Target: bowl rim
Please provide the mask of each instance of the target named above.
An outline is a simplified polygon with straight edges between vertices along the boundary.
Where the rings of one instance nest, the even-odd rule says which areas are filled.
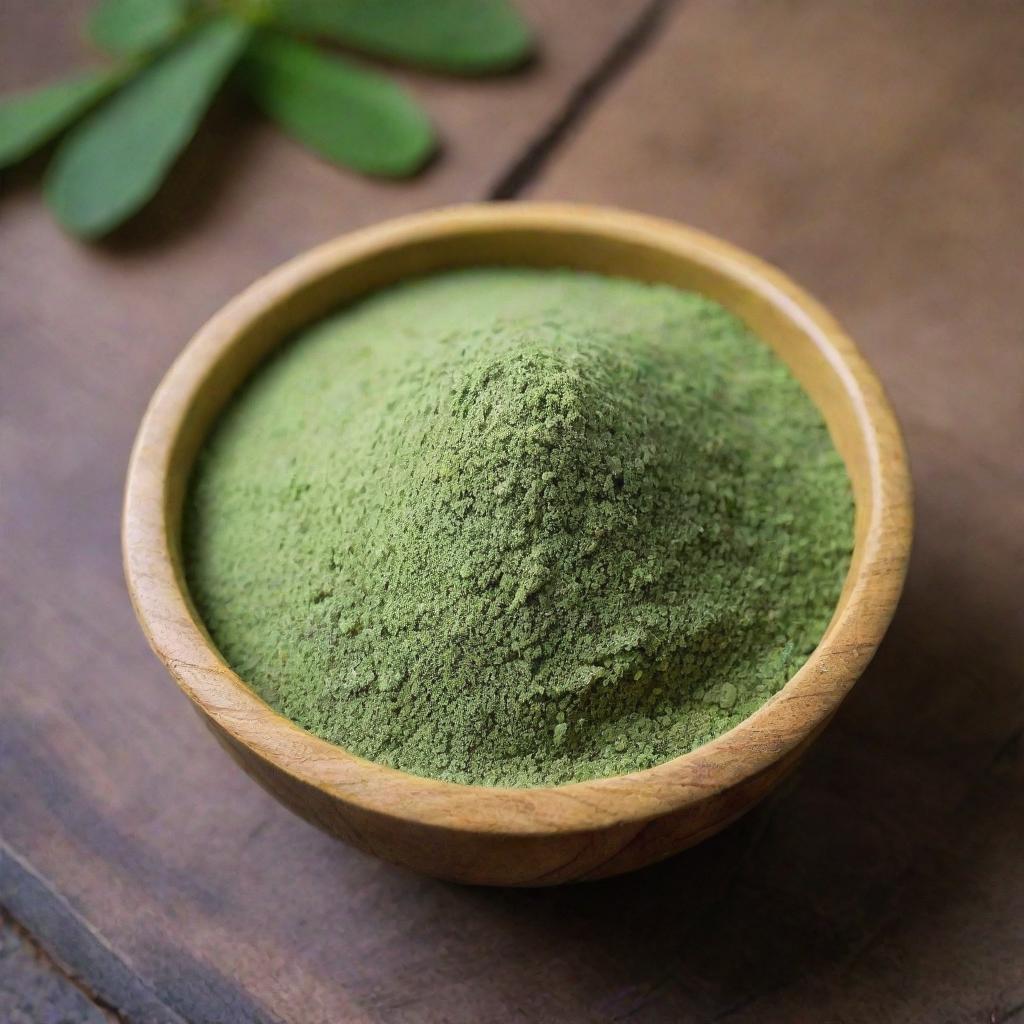
[[[506,202],[447,207],[397,218],[341,236],[296,257],[255,282],[212,317],[181,352],[154,393],[141,424],[129,462],[122,523],[122,546],[126,581],[135,613],[153,650],[194,705],[227,738],[294,779],[366,813],[442,831],[531,836],[586,832],[647,821],[705,801],[772,767],[822,730],[870,660],[892,617],[904,580],[911,542],[911,490],[904,447],[896,419],[875,374],[830,314],[782,272],[730,243],[672,221],[611,208],[562,203]],[[867,526],[856,543],[845,603],[818,647],[793,677],[753,715],[708,743],[671,760],[634,773],[548,787],[514,788],[468,785],[417,776],[371,762],[307,732],[267,705],[223,661],[194,612],[175,553],[168,512],[171,457],[195,396],[217,360],[250,329],[301,288],[396,247],[460,234],[505,231],[581,233],[645,244],[701,264],[780,310],[825,356],[853,406],[866,451],[871,484]]]

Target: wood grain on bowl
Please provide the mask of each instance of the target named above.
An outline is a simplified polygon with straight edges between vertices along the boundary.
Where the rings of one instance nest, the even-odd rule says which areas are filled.
[[[898,600],[909,552],[911,528],[909,479],[899,430],[880,385],[847,336],[819,305],[778,271],[723,242],[673,223],[619,211],[559,204],[497,204],[453,208],[392,221],[336,240],[292,261],[249,288],[209,322],[185,349],[156,392],[140,428],[130,466],[123,521],[124,560],[133,604],[151,645],[233,758],[284,804],[331,833],[387,860],[439,877],[482,884],[543,885],[616,874],[658,860],[713,834],[755,804],[792,768],[856,682],[884,633]],[[853,560],[836,612],[818,648],[778,695],[738,727],[689,754],[642,772],[559,787],[514,790],[465,786],[416,777],[371,763],[307,733],[265,705],[221,659],[193,609],[183,579],[179,538],[183,498],[193,460],[213,420],[237,388],[272,349],[304,325],[369,291],[411,276],[457,267],[494,264],[568,267],[666,283],[704,293],[735,312],[784,359],[819,407],[848,469],[857,506]]]

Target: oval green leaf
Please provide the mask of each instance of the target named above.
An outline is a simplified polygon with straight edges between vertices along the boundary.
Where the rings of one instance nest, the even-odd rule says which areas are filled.
[[[118,93],[74,129],[61,144],[47,175],[46,197],[60,224],[81,237],[96,237],[108,232],[140,209],[154,195],[176,157],[186,145],[223,80],[240,55],[251,32],[245,23],[226,17],[202,24],[142,71]]]
[[[530,55],[533,45],[529,27],[508,0],[275,0],[272,9],[275,22],[282,29],[330,37],[377,56],[430,69],[468,75],[502,71],[518,65]]]
[[[290,135],[328,159],[367,174],[394,177],[410,175],[420,168],[435,148],[435,138],[429,119],[402,89],[387,78],[359,68],[337,58],[325,56],[316,49],[276,33],[265,32],[255,37],[246,54],[241,68],[244,85],[262,108]]]
[[[23,92],[0,98],[0,168],[13,164],[29,155],[60,132],[110,90],[118,81],[121,72],[108,70],[96,70],[35,90]]]
[[[189,0],[102,0],[87,22],[88,36],[97,46],[110,53],[123,56],[145,53],[169,41],[183,27],[189,8]]]

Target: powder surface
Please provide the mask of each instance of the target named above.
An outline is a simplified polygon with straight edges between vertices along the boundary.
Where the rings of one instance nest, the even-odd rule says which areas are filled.
[[[377,294],[307,330],[254,376],[220,419],[197,463],[186,511],[184,541],[189,585],[197,607],[225,659],[268,702],[308,730],[370,759],[411,772],[459,782],[511,786],[557,784],[643,769],[693,749],[746,718],[785,683],[818,643],[837,602],[852,547],[852,501],[845,470],[819,414],[784,365],[734,317],[710,300],[674,289],[566,271],[478,269],[420,279]]]

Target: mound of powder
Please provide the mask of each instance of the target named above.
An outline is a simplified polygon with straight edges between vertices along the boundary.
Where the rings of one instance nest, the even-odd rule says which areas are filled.
[[[225,659],[266,701],[305,728],[366,758],[421,775],[461,782],[510,786],[557,784],[643,769],[693,749],[747,717],[786,682],[818,642],[835,608],[852,547],[852,500],[845,470],[816,409],[783,364],[734,317],[710,300],[674,289],[566,271],[481,269],[441,274],[383,291],[305,331],[256,374],[222,416],[197,462],[186,510],[184,541],[189,586],[198,610]]]

